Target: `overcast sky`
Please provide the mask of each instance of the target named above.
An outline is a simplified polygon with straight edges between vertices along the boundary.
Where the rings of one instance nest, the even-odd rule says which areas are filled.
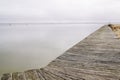
[[[46,21],[71,21],[88,20],[109,20],[107,21],[115,20],[119,21],[120,19],[120,0],[1,0],[0,3],[0,22],[10,21],[15,19],[20,21],[24,20],[28,20],[35,21],[33,20]]]

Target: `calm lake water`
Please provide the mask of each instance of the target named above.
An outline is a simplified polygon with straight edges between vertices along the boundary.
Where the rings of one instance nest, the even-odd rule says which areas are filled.
[[[22,71],[30,69],[39,68],[46,66],[46,65],[64,52],[71,47],[80,41],[93,32],[99,28],[103,26],[103,24],[10,24],[0,24],[0,74],[10,72]]]

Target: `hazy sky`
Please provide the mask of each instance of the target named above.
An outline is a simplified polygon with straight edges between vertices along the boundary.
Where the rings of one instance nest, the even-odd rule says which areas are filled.
[[[34,21],[35,20],[46,21],[78,21],[82,19],[83,20],[87,20],[85,19],[92,20],[115,20],[119,21],[120,17],[119,15],[120,13],[120,9],[119,11],[120,5],[120,0],[1,0],[0,3],[0,22],[9,21],[16,19],[20,20],[22,21],[23,19],[30,20],[30,19]]]

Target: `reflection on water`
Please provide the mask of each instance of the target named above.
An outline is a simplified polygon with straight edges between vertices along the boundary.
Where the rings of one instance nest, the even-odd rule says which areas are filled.
[[[102,26],[104,25],[102,24],[26,24],[11,24],[13,25],[5,24],[1,24],[0,27],[0,74],[8,72],[12,72],[21,71],[34,68],[38,68],[46,66],[47,64],[58,56],[60,55],[69,48],[71,47],[83,39],[88,35],[96,30]]]

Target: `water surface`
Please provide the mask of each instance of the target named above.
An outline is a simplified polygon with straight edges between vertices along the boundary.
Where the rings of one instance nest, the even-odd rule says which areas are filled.
[[[58,56],[77,43],[96,30],[102,26],[104,25],[102,24],[0,24],[0,74],[10,72],[22,71],[30,69],[38,68],[46,66],[49,62],[53,60]]]

